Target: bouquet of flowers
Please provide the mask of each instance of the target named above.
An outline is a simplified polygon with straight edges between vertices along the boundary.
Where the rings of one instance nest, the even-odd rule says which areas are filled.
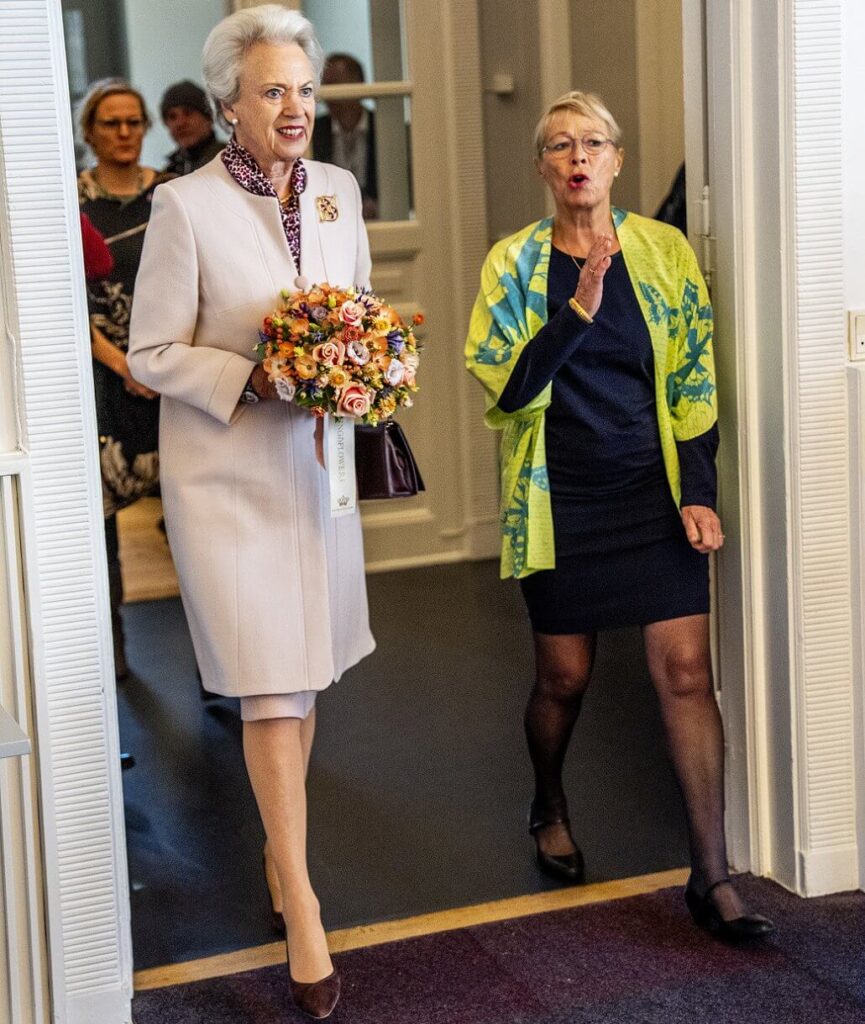
[[[423,322],[423,316],[417,313],[407,325],[394,309],[367,288],[338,288],[325,283],[291,294],[283,291],[281,307],[264,320],[256,350],[281,399],[294,402],[318,415],[348,416],[373,426],[392,417],[397,408],[412,406],[412,394],[418,390],[416,379],[419,357],[413,326]]]

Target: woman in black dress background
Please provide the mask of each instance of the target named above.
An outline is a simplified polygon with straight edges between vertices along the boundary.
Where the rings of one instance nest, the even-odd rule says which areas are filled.
[[[659,698],[670,753],[688,817],[692,870],[685,896],[696,922],[731,939],[761,937],[774,929],[766,919],[748,912],[729,878],[724,834],[723,731],[713,689],[709,642],[708,553],[720,549],[724,539],[715,509],[717,436],[711,344],[711,309],[693,252],[678,230],[612,207],[609,193],[624,161],[618,125],[598,97],[574,91],[558,99],[539,122],[536,138],[536,166],[555,199],[556,214],[497,244],[486,259],[467,346],[467,365],[488,391],[487,423],[502,430],[504,574],[519,577],[534,632],[537,677],[525,713],[525,729],[536,782],[529,823],[541,869],[570,883],[583,880],[583,858],[571,834],[562,782],[563,762],[592,670],[598,629],[641,625],[649,668]]]
[[[96,156],[96,165],[82,172],[78,180],[79,205],[110,248],[115,266],[107,276],[87,283],[101,467],[116,674],[121,679],[127,675],[120,610],[123,594],[115,513],[151,490],[158,481],[158,395],[133,379],[125,359],[134,286],[155,185],[172,177],[140,165],[142,142],[151,122],[142,95],[122,79],[109,79],[94,84],[81,104],[80,119],[81,134]]]

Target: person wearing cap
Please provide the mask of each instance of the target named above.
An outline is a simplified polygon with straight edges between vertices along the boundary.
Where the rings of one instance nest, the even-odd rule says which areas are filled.
[[[184,80],[171,85],[165,92],[160,103],[161,117],[178,148],[168,155],[165,172],[185,176],[207,163],[224,149],[224,143],[217,138],[214,130],[212,109],[206,93],[195,82]]]

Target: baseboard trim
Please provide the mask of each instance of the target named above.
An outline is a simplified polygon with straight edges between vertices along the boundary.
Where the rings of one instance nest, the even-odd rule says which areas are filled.
[[[808,897],[820,896],[857,889],[860,884],[859,876],[858,849],[856,843],[824,851],[808,852],[799,852],[800,895]]]
[[[668,871],[582,886],[576,886],[416,916],[401,920],[383,922],[330,932],[327,937],[332,954],[446,931],[650,893],[660,889],[684,884],[688,875],[688,869],[674,869]],[[135,991],[142,991],[219,977],[285,962],[285,946],[281,941],[217,956],[135,972],[134,978]]]

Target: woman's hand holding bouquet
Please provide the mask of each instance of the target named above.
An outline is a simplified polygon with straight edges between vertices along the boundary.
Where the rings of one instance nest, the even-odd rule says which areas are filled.
[[[306,408],[319,418],[315,432],[316,457],[329,471],[332,515],[346,514],[356,507],[353,424],[356,420],[373,427],[389,419],[399,407],[411,407],[413,393],[417,391],[418,347],[412,327],[423,322],[423,316],[417,313],[407,325],[394,309],[366,288],[337,288],[326,283],[292,294],[282,292],[282,306],[264,321],[256,349],[261,359],[254,384],[256,389]],[[327,430],[322,430],[323,418],[327,417]]]

